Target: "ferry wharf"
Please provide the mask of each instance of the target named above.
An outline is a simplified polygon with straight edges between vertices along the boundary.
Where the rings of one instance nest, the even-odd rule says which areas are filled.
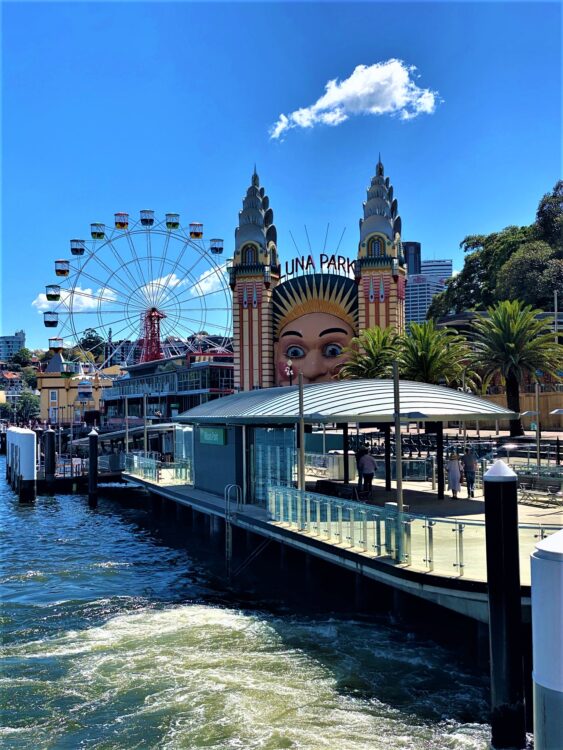
[[[437,493],[425,482],[404,482],[403,489],[404,504],[401,512],[388,481],[375,484],[371,503],[333,496],[316,491],[323,485],[307,475],[299,445],[306,424],[381,424],[388,427],[395,418],[393,381],[344,381],[244,392],[202,405],[180,416],[174,463],[156,468],[156,462],[141,456],[128,454],[124,480],[145,488],[156,501],[174,504],[179,515],[187,509],[205,517],[209,535],[224,536],[227,568],[232,575],[233,529],[259,538],[248,558],[251,565],[264,547],[272,542],[280,546],[280,553],[289,548],[352,572],[359,583],[365,578],[391,589],[395,597],[416,597],[484,624],[488,622],[488,604],[484,504],[482,497],[454,501],[445,497],[442,464]],[[509,411],[471,395],[438,386],[400,382],[400,413],[406,418],[424,422],[439,434],[447,420],[505,420],[515,416]],[[530,556],[538,542],[563,527],[563,510],[555,502],[530,505],[519,503],[519,541],[522,614],[524,623],[530,621]]]

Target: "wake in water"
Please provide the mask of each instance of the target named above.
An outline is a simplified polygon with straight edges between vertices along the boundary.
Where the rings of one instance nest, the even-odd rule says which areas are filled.
[[[198,560],[180,528],[178,544],[166,541],[143,509],[132,510],[101,500],[97,510],[89,509],[82,496],[39,498],[34,506],[21,506],[7,487],[0,485],[0,509],[3,521],[0,532],[3,656],[1,688],[2,725],[0,745],[7,750],[187,750],[273,750],[284,748],[299,750],[486,750],[490,731],[486,722],[488,693],[485,678],[455,663],[452,653],[416,636],[409,635],[382,622],[350,621],[340,617],[296,616],[259,597],[241,607]],[[206,561],[212,561],[214,551],[206,548]]]
[[[486,712],[483,687],[478,678],[438,666],[448,655],[432,645],[400,643],[391,630],[359,623],[270,617],[196,604],[143,610],[114,617],[99,627],[67,632],[57,637],[8,647],[4,656],[19,674],[4,680],[4,694],[13,697],[4,717],[9,721],[2,734],[7,747],[128,749],[137,748],[240,748],[272,750],[276,748],[345,748],[352,750],[487,748],[488,726],[443,719],[466,709],[473,714]]]

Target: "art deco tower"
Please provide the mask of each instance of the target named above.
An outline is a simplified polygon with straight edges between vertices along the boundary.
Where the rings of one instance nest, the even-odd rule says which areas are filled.
[[[376,173],[367,192],[367,201],[363,204],[364,218],[359,221],[360,237],[358,256],[356,264],[356,279],[358,283],[358,316],[359,330],[375,326],[384,327],[391,326],[399,332],[403,331],[405,326],[405,304],[406,270],[401,241],[401,220],[398,214],[398,201],[393,196],[393,188],[388,177],[384,177],[384,167],[380,158],[376,167]]]
[[[250,186],[243,201],[243,209],[239,213],[239,225],[235,232],[235,251],[232,265],[229,271],[231,287],[233,291],[234,383],[236,389],[248,390],[258,387],[270,387],[274,385],[274,373],[273,350],[274,344],[271,297],[273,288],[279,283],[280,270],[277,252],[277,234],[273,219],[273,212],[255,169]]]

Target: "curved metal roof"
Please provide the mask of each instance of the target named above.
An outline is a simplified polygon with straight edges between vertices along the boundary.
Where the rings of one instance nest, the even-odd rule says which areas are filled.
[[[309,423],[356,422],[393,422],[394,402],[393,379],[375,380],[347,380],[304,384],[304,420]],[[299,390],[297,386],[271,388],[248,391],[217,399],[194,408],[180,415],[177,420],[194,423],[271,424],[296,423],[299,419]],[[400,381],[401,417],[413,421],[436,421],[490,419],[514,419],[517,415],[509,410],[476,396],[445,387],[410,381]]]

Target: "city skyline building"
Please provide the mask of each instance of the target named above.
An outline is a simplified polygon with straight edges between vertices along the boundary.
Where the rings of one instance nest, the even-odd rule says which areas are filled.
[[[419,323],[424,322],[433,297],[443,291],[446,287],[446,282],[453,274],[453,261],[449,259],[420,260],[420,273],[413,275],[409,274],[405,305],[405,313],[407,324],[414,322]],[[420,250],[420,243],[409,243],[417,244]]]
[[[0,336],[0,360],[2,361],[9,360],[12,356],[25,347],[26,335],[24,330],[19,330],[14,333],[14,335],[6,335]]]

